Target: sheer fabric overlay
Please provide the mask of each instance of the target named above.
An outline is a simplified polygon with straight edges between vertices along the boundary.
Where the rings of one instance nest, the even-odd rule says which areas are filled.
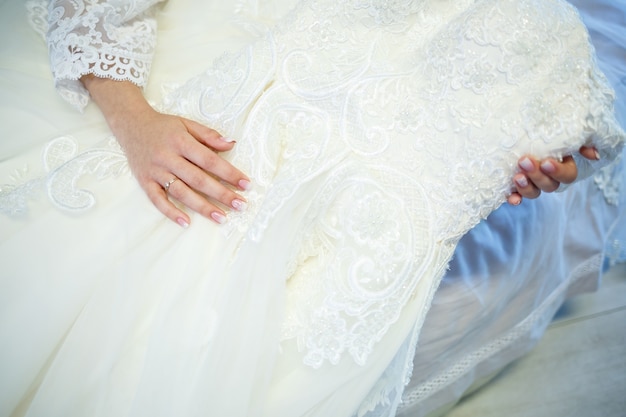
[[[153,6],[163,0],[104,1],[94,0],[35,0],[26,3],[31,22],[36,31],[45,36],[48,44],[50,63],[58,90],[66,100],[80,110],[88,103],[88,93],[78,80],[82,76],[88,74],[119,80],[130,81],[142,87],[146,84],[156,40],[156,22],[154,15],[156,11]]]
[[[592,142],[608,161],[621,151],[623,136],[612,115],[612,93],[594,61],[587,34],[573,8],[560,1],[487,1],[402,2],[309,0],[300,2],[278,25],[240,53],[224,56],[206,71],[168,94],[160,105],[163,110],[193,118],[241,140],[228,158],[254,179],[255,188],[246,194],[248,211],[230,214],[228,224],[218,229],[199,227],[179,239],[171,230],[155,229],[161,256],[147,274],[141,272],[155,247],[139,246],[133,249],[141,255],[104,269],[90,294],[89,309],[82,310],[39,388],[28,412],[67,416],[98,412],[104,415],[202,415],[207,409],[218,415],[325,415],[394,416],[411,373],[413,352],[433,296],[459,238],[505,201],[518,158],[524,154],[561,156]],[[87,72],[143,83],[153,43],[149,2],[110,3],[112,7],[78,1],[50,7],[48,39],[56,80],[76,80]],[[46,176],[17,184],[0,195],[4,213],[24,213],[30,194],[43,186],[57,207],[76,212],[95,209],[96,195],[77,185],[86,174],[102,178],[122,175],[126,169],[124,157],[113,141],[81,152],[72,138],[60,138],[47,145]],[[90,320],[101,320],[97,310],[113,300],[126,324],[121,330],[104,321],[112,337],[106,346],[84,346],[82,337],[93,332]],[[186,272],[177,284],[166,280],[179,275],[181,264],[164,265],[165,259],[196,255],[216,261],[182,269]],[[55,389],[70,376],[91,381],[79,388],[80,402],[65,398]],[[70,25],[90,27],[89,33],[77,41],[80,50],[60,35]],[[121,204],[132,188],[127,183],[111,197],[110,205],[138,204],[136,196]],[[135,278],[107,283],[100,277],[122,272]],[[86,96],[77,89],[65,98],[82,106]],[[220,394],[224,387],[237,387],[238,402]],[[102,365],[88,379],[79,363]],[[190,350],[192,359],[173,364],[170,357]],[[137,44],[108,46],[120,39],[135,42],[125,31],[137,34]],[[82,359],[68,371],[67,362],[79,352]],[[94,36],[101,22],[107,36]]]

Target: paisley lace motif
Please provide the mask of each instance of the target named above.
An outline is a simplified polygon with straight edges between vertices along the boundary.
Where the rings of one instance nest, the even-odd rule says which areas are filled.
[[[168,95],[162,109],[198,120],[240,140],[229,159],[254,179],[255,190],[247,195],[249,210],[233,213],[223,232],[259,242],[267,229],[289,215],[291,226],[298,227],[287,282],[287,315],[283,328],[283,339],[296,341],[306,365],[316,368],[349,359],[362,366],[408,304],[424,278],[433,292],[458,239],[505,200],[519,155],[559,156],[591,141],[600,148],[619,149],[624,136],[612,118],[612,96],[593,61],[587,35],[573,8],[558,0],[446,0],[434,2],[359,0],[306,0],[265,38],[237,55],[224,57],[209,70]],[[405,381],[409,366],[392,366],[365,402],[361,414],[386,416],[399,402],[399,381]],[[114,168],[116,155],[99,150],[70,163],[70,179],[87,168],[109,160]],[[120,13],[132,22],[144,9]]]
[[[313,367],[338,363],[347,352],[358,364],[365,364],[373,348],[396,320],[423,274],[437,277],[447,262],[434,255],[439,249],[453,247],[458,238],[505,200],[518,157],[525,153],[560,156],[593,139],[598,147],[619,148],[622,138],[611,116],[611,95],[591,58],[586,33],[573,9],[559,1],[455,1],[437,3],[306,0],[265,39],[238,56],[229,57],[167,98],[166,109],[190,116],[241,139],[231,158],[234,164],[250,174],[257,185],[248,212],[234,213],[227,233],[239,230],[255,241],[262,238],[264,229],[279,217],[286,202],[302,198],[304,210],[288,283],[288,313],[282,337],[297,340],[305,363]]]
[[[140,86],[145,86],[156,41],[156,24],[153,6],[161,0],[112,1],[107,2],[90,0],[33,0],[26,3],[32,25],[40,33],[46,34],[52,71],[58,89],[62,96],[77,108],[82,109],[88,102],[88,93],[77,79],[86,74],[92,74],[101,77],[130,81]]]
[[[110,139],[100,147],[79,152],[77,141],[71,137],[63,136],[50,141],[46,146],[42,155],[44,164],[45,174],[27,180],[29,169],[24,167],[16,172],[12,179],[12,183],[4,184],[0,187],[0,212],[13,216],[18,216],[27,212],[29,199],[36,197],[38,191],[45,190],[50,201],[59,209],[75,213],[87,211],[96,203],[96,199],[91,191],[78,187],[79,180],[86,176],[100,180],[110,177],[115,177],[129,172],[127,161],[125,156],[114,138]]]
[[[305,220],[308,225],[304,230],[299,256],[299,271],[289,279],[290,296],[287,310],[294,313],[285,321],[284,338],[296,338],[306,353],[303,360],[310,366],[319,367],[327,360],[332,363],[338,363],[344,352],[348,352],[358,364],[365,365],[372,349],[395,321],[415,289],[419,277],[424,275],[435,259],[434,247],[428,244],[431,220],[425,198],[404,200],[400,196],[407,192],[419,192],[420,186],[416,181],[378,165],[347,164],[332,172],[332,180],[327,181],[315,196]],[[406,227],[414,228],[414,233],[407,233]]]

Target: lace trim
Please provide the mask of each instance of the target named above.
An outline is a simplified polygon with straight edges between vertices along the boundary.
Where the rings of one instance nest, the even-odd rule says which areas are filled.
[[[234,57],[226,57],[204,75],[193,80],[166,99],[170,110],[192,117],[235,137],[255,139],[240,141],[232,155],[234,164],[252,175],[258,187],[247,212],[233,214],[231,227],[258,241],[285,204],[310,182],[318,185],[303,220],[306,225],[294,247],[287,311],[282,338],[296,340],[307,365],[314,367],[338,363],[346,352],[359,364],[366,364],[371,350],[396,320],[425,268],[437,268],[430,247],[421,244],[430,240],[454,245],[458,238],[505,199],[517,157],[524,153],[562,155],[591,140],[607,148],[618,146],[622,138],[611,116],[612,95],[590,56],[589,42],[573,8],[557,1],[520,1],[449,2],[429,4],[410,2],[346,1],[306,0],[263,41]],[[420,237],[404,229],[409,225],[420,231]],[[495,142],[487,139],[492,134],[499,136]]]
[[[540,156],[575,151],[581,144],[592,140],[601,147],[617,147],[624,137],[612,118],[611,95],[591,58],[587,34],[572,8],[559,0],[509,0],[413,2],[402,0],[306,0],[265,38],[240,54],[224,58],[206,72],[169,94],[164,109],[198,120],[240,140],[231,157],[233,163],[253,178],[255,185],[247,212],[233,213],[227,234],[238,230],[248,239],[258,242],[289,206],[289,218],[300,227],[294,241],[287,287],[287,312],[282,339],[296,341],[306,365],[314,368],[338,363],[345,358],[365,366],[372,351],[397,321],[422,279],[426,285],[436,285],[436,274],[447,262],[439,253],[453,249],[458,238],[505,200],[519,155],[530,152]],[[393,380],[375,393],[371,404],[395,406],[397,389]],[[121,157],[97,150],[94,155],[77,156],[76,168]],[[73,193],[60,193],[71,202]],[[115,171],[113,163],[101,172]],[[369,407],[381,416],[386,411]],[[69,174],[66,183],[81,171]]]
[[[545,315],[557,307],[555,303],[566,294],[569,287],[581,278],[587,276],[590,271],[599,271],[602,264],[603,254],[598,254],[572,271],[568,279],[563,282],[528,316],[504,334],[465,356],[450,366],[428,380],[417,386],[409,392],[405,392],[402,398],[402,402],[399,407],[399,412],[405,412],[421,403],[434,394],[457,381],[481,363],[511,347],[517,342],[531,334],[539,323],[543,322],[548,323],[551,318]]]
[[[62,97],[75,107],[82,110],[89,100],[88,92],[78,80],[84,75],[89,74],[121,81],[130,81],[139,86],[146,85],[156,41],[156,23],[153,6],[160,0],[139,0],[121,3],[78,0],[53,0],[47,8],[43,0],[34,0],[26,3],[31,24],[39,34],[46,34],[51,66],[56,86]]]
[[[604,195],[605,199],[609,205],[618,205],[620,201],[620,198],[623,194],[623,186],[624,188],[623,179],[624,175],[622,174],[624,164],[621,162],[624,155],[619,155],[615,162],[610,165],[605,167],[600,170],[593,176],[594,182]]]
[[[92,192],[79,187],[78,183],[82,177],[87,176],[100,180],[110,177],[116,177],[130,172],[125,155],[113,137],[109,139],[101,147],[79,152],[77,140],[69,136],[62,136],[49,142],[44,149],[42,154],[45,174],[31,179],[26,178],[30,169],[26,166],[15,171],[10,183],[0,185],[0,212],[10,216],[19,216],[28,212],[28,202],[44,189],[52,205],[62,210],[77,213],[84,212],[95,206],[96,200]]]

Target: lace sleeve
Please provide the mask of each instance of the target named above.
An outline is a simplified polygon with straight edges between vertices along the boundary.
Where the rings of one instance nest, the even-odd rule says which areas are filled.
[[[45,36],[48,46],[51,68],[57,89],[63,98],[82,111],[88,102],[90,96],[79,80],[81,76],[91,73],[97,76],[130,81],[140,86],[145,86],[156,41],[156,21],[154,17],[155,5],[164,0],[33,0],[26,3],[31,23],[39,33]]]

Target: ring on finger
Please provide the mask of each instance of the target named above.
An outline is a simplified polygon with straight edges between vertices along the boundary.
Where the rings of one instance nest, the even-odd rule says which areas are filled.
[[[174,177],[165,183],[164,183],[163,187],[166,193],[168,192],[170,187],[173,183],[179,179],[175,175]]]

